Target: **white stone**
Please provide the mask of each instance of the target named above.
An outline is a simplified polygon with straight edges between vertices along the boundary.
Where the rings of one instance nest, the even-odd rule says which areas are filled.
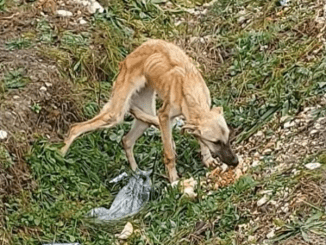
[[[255,152],[254,155],[254,157],[259,158],[260,157],[260,153],[259,152]]]
[[[268,201],[267,196],[264,196],[264,197],[259,200],[258,199],[257,206],[259,207],[263,205]]]
[[[195,14],[195,9],[191,8],[193,9],[187,9],[186,11],[190,14]]]
[[[82,6],[87,6],[91,5],[91,2],[88,0],[75,0],[75,2],[84,5]]]
[[[285,213],[287,213],[289,211],[289,207],[287,206],[283,206],[285,207],[281,207],[281,210]]]
[[[284,124],[284,128],[287,129],[292,127],[295,126],[295,122],[293,121],[289,121],[285,123]]]
[[[280,118],[281,123],[285,122],[286,121],[290,118],[292,118],[288,115],[284,116]]]
[[[83,25],[88,23],[87,22],[87,21],[82,18],[79,19],[79,24]]]
[[[52,83],[46,82],[45,81],[45,85],[48,87],[52,87]]]
[[[214,0],[208,3],[206,3],[202,6],[205,7],[209,7],[213,5],[214,3],[218,1],[219,0]]]
[[[2,130],[0,130],[0,140],[4,140],[8,137],[8,133],[6,131]]]
[[[40,89],[40,91],[45,91],[43,92],[47,91],[47,88],[44,86],[42,86]]]
[[[262,195],[264,194],[271,195],[272,195],[273,190],[263,190],[258,193]]]
[[[104,8],[96,1],[94,0],[90,0],[91,3],[90,4],[88,7],[88,11],[92,14],[96,13],[97,10],[99,13],[103,13],[104,12]]]
[[[244,22],[246,19],[244,16],[242,16],[238,18],[238,22],[239,24]]]
[[[18,100],[20,97],[16,95],[12,97],[14,98],[12,99]]]
[[[180,21],[174,22],[176,23],[173,25],[178,26],[181,24],[182,24],[183,21],[179,20]]]
[[[317,162],[311,162],[313,163],[309,163],[305,165],[306,168],[310,170],[313,170],[321,167],[321,164]]]
[[[260,137],[264,136],[264,133],[262,131],[258,131],[255,135],[255,136]]]
[[[256,160],[254,161],[253,161],[251,166],[254,167],[256,167],[260,165],[260,161]]]
[[[203,9],[205,10],[201,11],[201,15],[206,15],[208,11],[207,9]]]
[[[267,235],[266,237],[269,239],[274,237],[275,236],[275,232],[273,228]]]
[[[120,234],[116,235],[115,236],[120,239],[125,240],[129,238],[129,237],[133,232],[133,227],[131,223],[129,221],[125,226],[123,230]]]
[[[272,153],[272,149],[268,148],[264,150],[263,154],[266,155],[270,155]]]
[[[314,129],[315,130],[311,130],[309,134],[312,135],[319,133],[318,132],[318,130]]]
[[[63,17],[71,17],[73,15],[72,12],[64,10],[58,10],[57,9],[56,14]]]

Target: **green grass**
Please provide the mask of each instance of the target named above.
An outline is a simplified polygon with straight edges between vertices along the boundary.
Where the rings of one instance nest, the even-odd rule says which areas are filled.
[[[1,12],[5,11],[6,7],[6,0],[0,0],[0,12]]]
[[[273,118],[297,113],[303,105],[311,105],[325,93],[326,85],[324,80],[326,68],[325,51],[314,52],[322,45],[314,19],[318,9],[299,7],[299,1],[292,1],[285,15],[279,13],[285,10],[276,1],[240,0],[218,0],[195,27],[186,22],[174,27],[175,17],[182,17],[188,20],[195,18],[184,11],[184,7],[192,8],[207,1],[172,1],[172,9],[164,10],[162,1],[125,1],[119,0],[109,4],[105,13],[93,15],[88,32],[55,29],[46,18],[35,21],[35,37],[28,43],[21,39],[13,40],[7,43],[7,49],[34,48],[42,55],[55,61],[61,72],[62,78],[71,83],[79,95],[80,110],[84,118],[92,118],[109,98],[109,93],[118,71],[118,64],[130,52],[148,38],[159,38],[172,41],[188,39],[193,36],[211,36],[208,48],[198,43],[186,46],[191,50],[201,51],[191,53],[196,60],[204,51],[213,55],[197,60],[205,71],[204,76],[211,91],[213,104],[223,106],[228,123],[242,131],[237,139],[238,143],[248,138]],[[0,236],[8,239],[7,244],[37,244],[49,242],[79,242],[83,244],[114,244],[115,234],[120,233],[126,221],[131,221],[136,231],[127,241],[132,244],[236,244],[235,229],[241,224],[246,224],[254,216],[240,206],[258,201],[261,197],[256,190],[265,189],[272,190],[274,194],[284,189],[296,186],[302,177],[311,177],[311,173],[303,169],[299,176],[293,177],[285,172],[277,173],[263,179],[254,178],[255,174],[262,172],[264,167],[275,165],[273,158],[265,158],[262,165],[250,171],[236,183],[207,195],[207,190],[201,187],[197,189],[198,197],[192,201],[168,185],[162,158],[162,144],[159,132],[149,128],[138,141],[134,149],[136,160],[141,169],[153,169],[152,179],[153,190],[150,202],[138,215],[119,222],[106,225],[95,225],[84,217],[91,208],[102,206],[109,207],[114,197],[126,182],[110,185],[109,180],[125,171],[129,173],[130,169],[121,145],[121,138],[131,127],[131,118],[126,118],[127,122],[113,129],[94,132],[76,140],[65,159],[56,152],[59,145],[53,145],[42,139],[37,140],[26,158],[37,186],[32,192],[22,191],[20,196],[6,196],[4,232]],[[193,137],[179,135],[179,130],[173,129],[177,148],[177,171],[185,178],[194,177],[199,180],[207,171],[201,163],[198,144]],[[282,228],[275,239],[281,240],[300,234],[304,237],[311,231],[324,232],[325,214],[319,212],[317,207],[306,217],[297,217],[289,222],[281,221]],[[6,74],[0,84],[5,90],[23,88],[29,81],[20,68]],[[325,162],[325,153],[312,157],[320,160],[323,167],[315,172],[314,179],[321,179]],[[239,11],[246,8],[245,23],[239,23]],[[11,166],[7,153],[0,148],[0,156]],[[326,115],[323,108],[316,111],[316,117]],[[206,228],[198,234],[198,226],[201,222]],[[31,109],[38,113],[41,109],[36,104]],[[305,0],[303,4],[310,5],[315,1]],[[216,63],[212,68],[209,64],[211,59]]]
[[[19,89],[25,87],[26,85],[30,80],[29,78],[24,75],[26,73],[23,68],[19,68],[19,69],[7,72],[5,75],[3,80],[1,81],[0,79],[0,84],[4,91],[12,89]]]
[[[31,44],[30,40],[22,38],[17,38],[19,39],[14,39],[7,42],[6,44],[6,48],[9,50],[22,49],[28,48],[32,45]]]

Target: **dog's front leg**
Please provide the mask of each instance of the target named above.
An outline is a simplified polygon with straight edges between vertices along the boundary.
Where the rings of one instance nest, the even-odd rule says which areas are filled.
[[[173,144],[172,132],[171,123],[172,125],[171,119],[169,115],[169,111],[167,110],[163,110],[159,112],[159,120],[162,138],[164,151],[164,161],[166,168],[168,171],[168,176],[171,183],[177,180],[178,178],[177,171],[175,165],[175,153],[173,148],[174,142]]]
[[[203,163],[206,167],[215,166],[219,165],[217,160],[213,158],[208,147],[203,143],[199,140],[200,147],[201,151],[201,158]]]

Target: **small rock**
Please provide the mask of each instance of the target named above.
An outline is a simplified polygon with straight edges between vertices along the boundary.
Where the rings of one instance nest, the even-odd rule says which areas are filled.
[[[75,2],[84,5],[82,6],[87,6],[91,5],[91,2],[87,0],[74,0]]]
[[[296,169],[293,169],[292,171],[293,175],[296,175],[301,172]]]
[[[197,181],[196,181],[192,178],[188,179],[183,182],[183,188],[184,188],[183,192],[191,198],[195,198],[197,195],[194,191],[195,186],[197,185]]]
[[[264,194],[271,195],[272,195],[273,191],[274,190],[263,190],[258,193],[262,195]]]
[[[255,152],[254,155],[255,158],[260,158],[260,153],[259,152]]]
[[[180,26],[178,25],[182,24],[183,21],[180,20],[174,23],[175,26]]]
[[[128,239],[129,237],[133,232],[133,227],[131,223],[129,221],[125,226],[122,232],[121,233],[116,235],[117,238],[124,240]]]
[[[97,1],[91,0],[91,4],[92,5],[88,6],[88,11],[92,14],[96,13],[97,10],[99,13],[103,13],[104,11],[104,9]]]
[[[235,171],[235,180],[239,179],[243,174],[241,170],[242,169],[237,168]]]
[[[4,140],[8,137],[8,133],[6,131],[2,130],[0,130],[0,140]]]
[[[309,134],[312,135],[314,135],[318,133],[318,130],[314,129],[315,130],[311,130]]]
[[[251,242],[255,241],[256,240],[255,236],[250,236],[252,235],[248,236],[248,241]]]
[[[289,211],[289,207],[287,206],[283,207],[281,207],[281,210],[285,213],[287,213]]]
[[[275,235],[275,231],[273,230],[271,230],[267,235],[266,237],[269,239],[274,237]]]
[[[194,8],[190,8],[192,9],[186,9],[186,11],[190,14],[195,14],[195,12],[196,12]]]
[[[288,116],[290,115],[288,115],[281,117],[280,120],[281,123],[285,122],[292,117]]]
[[[48,87],[52,87],[52,83],[46,82],[45,81],[45,85]]]
[[[58,10],[57,9],[56,14],[63,17],[71,17],[73,15],[72,12],[64,10]]]
[[[268,148],[264,150],[263,154],[266,155],[270,155],[272,153],[272,149]]]
[[[88,21],[85,21],[82,17],[80,20],[79,18],[79,24],[83,25],[88,23],[86,22]]]
[[[262,131],[258,131],[255,135],[255,136],[260,137],[264,136],[264,133]]]
[[[285,123],[284,124],[284,128],[287,129],[292,127],[295,126],[295,122],[293,121],[289,121]]]
[[[326,117],[321,117],[317,119],[316,123],[321,124],[325,123],[326,121]]]
[[[280,3],[282,6],[286,6],[288,4],[288,0],[281,0]]]
[[[282,147],[282,142],[280,141],[279,140],[276,144],[275,150],[279,151],[280,150],[282,149],[281,145]]]
[[[12,99],[18,100],[20,97],[16,95],[12,97],[14,98]]]
[[[11,120],[13,117],[13,116],[8,110],[7,113],[6,111],[4,115],[7,120]]]
[[[272,201],[268,202],[274,206],[277,206],[277,202],[275,200],[270,200]]]
[[[199,13],[202,15],[206,15],[208,11],[209,10],[205,9]]]
[[[240,16],[238,19],[238,23],[240,24],[244,22],[246,19],[244,16]]]
[[[260,161],[256,160],[254,161],[253,161],[251,166],[254,167],[256,167],[260,165]]]
[[[317,162],[311,162],[313,163],[309,163],[305,165],[306,168],[310,170],[313,170],[318,168],[321,167],[321,164]]]
[[[213,5],[215,5],[213,4],[219,0],[214,0],[208,3],[203,4],[203,7],[209,7]]]
[[[259,207],[263,205],[268,201],[267,196],[264,196],[264,197],[257,201],[257,206]]]
[[[43,92],[47,91],[47,88],[44,86],[42,86],[40,89],[40,91],[45,91]]]

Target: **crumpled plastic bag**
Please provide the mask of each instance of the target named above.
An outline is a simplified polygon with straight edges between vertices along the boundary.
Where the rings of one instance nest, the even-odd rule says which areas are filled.
[[[137,169],[135,173],[130,177],[128,184],[121,189],[117,195],[110,208],[111,209],[107,209],[102,207],[95,208],[89,211],[87,215],[89,217],[95,218],[95,221],[109,221],[118,220],[137,213],[149,199],[151,190],[151,181],[149,177],[153,170],[148,171],[144,171]],[[119,175],[117,178],[120,180]],[[116,180],[112,182],[117,182]]]

